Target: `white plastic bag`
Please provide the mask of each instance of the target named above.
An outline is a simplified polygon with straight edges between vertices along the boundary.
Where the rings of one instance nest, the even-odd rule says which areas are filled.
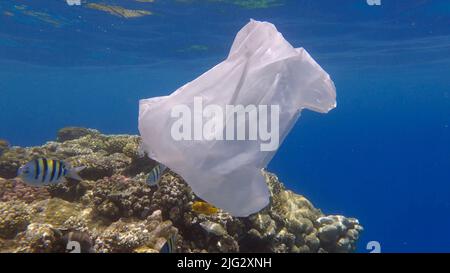
[[[261,172],[275,154],[277,146],[285,137],[297,120],[303,107],[323,114],[336,107],[335,88],[329,76],[311,57],[303,48],[295,49],[288,43],[272,24],[251,20],[237,35],[227,59],[191,82],[180,88],[169,96],[140,100],[139,126],[144,148],[151,158],[166,165],[173,171],[182,176],[200,198],[236,216],[246,216],[258,212],[269,203],[269,191]],[[204,110],[209,104],[226,110],[226,105],[237,105],[275,108],[267,112],[274,113],[279,109],[279,120],[267,118],[267,123],[261,120],[264,115],[243,115],[245,123],[236,119],[232,125],[237,125],[234,135],[236,137],[239,126],[251,126],[247,124],[269,125],[273,129],[278,126],[278,143],[274,136],[270,145],[260,131],[256,140],[248,137],[250,129],[246,129],[247,140],[231,140],[225,137],[226,133],[222,133],[223,140],[216,136],[229,129],[230,116],[223,115],[223,127],[218,126],[220,122],[206,130],[200,136],[191,131],[192,140],[180,139],[180,135],[174,137],[174,124],[180,122],[181,112],[173,110],[182,105],[191,110],[191,119],[182,119],[194,127],[207,128],[201,126],[211,122],[216,116],[200,111],[194,100],[201,101]]]

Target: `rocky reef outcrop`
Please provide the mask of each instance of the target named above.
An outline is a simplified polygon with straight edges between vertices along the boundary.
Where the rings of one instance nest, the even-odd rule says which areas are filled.
[[[0,139],[0,155],[2,155],[4,151],[7,151],[5,150],[9,149],[9,144],[6,140]]]
[[[169,238],[175,238],[175,252],[296,252],[350,252],[355,251],[357,241],[363,229],[357,219],[336,215],[325,215],[304,197],[286,189],[274,174],[264,172],[271,194],[271,202],[263,211],[245,218],[236,218],[222,210],[209,214],[202,214],[192,209],[192,203],[199,200],[182,177],[170,171],[163,174],[158,187],[151,187],[146,182],[147,175],[156,163],[145,156],[140,149],[139,136],[123,135],[104,135],[95,130],[73,127],[62,129],[58,134],[58,139],[37,147],[10,147],[3,149],[0,158],[0,252],[67,252],[74,251],[68,243],[79,240],[83,247],[74,250],[89,252],[121,252],[154,253],[159,251]],[[70,181],[42,187],[32,187],[15,177],[19,167],[35,157],[43,157],[63,160],[73,166],[87,166],[80,174],[84,180],[80,182]]]

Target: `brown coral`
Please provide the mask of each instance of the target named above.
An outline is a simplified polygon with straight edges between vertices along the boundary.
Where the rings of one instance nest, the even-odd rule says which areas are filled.
[[[17,201],[12,201],[8,202],[0,202],[0,238],[12,238],[19,232],[26,228],[30,221],[30,215],[27,209],[27,205],[25,203]]]
[[[146,217],[150,213],[150,209],[152,196],[152,189],[144,182],[129,178],[120,175],[116,175],[111,177],[98,180],[93,190],[93,204],[94,202],[96,212],[101,216],[108,218],[113,221],[117,220],[121,217],[134,217],[142,219]]]
[[[35,201],[48,199],[50,196],[50,194],[46,187],[34,187],[30,186],[19,179],[13,179],[9,180],[0,178],[0,201],[5,202],[13,200],[18,200],[22,201],[26,203],[31,203]]]

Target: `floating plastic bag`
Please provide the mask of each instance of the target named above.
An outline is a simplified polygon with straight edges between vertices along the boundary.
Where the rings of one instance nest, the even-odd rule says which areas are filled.
[[[191,82],[178,89],[169,96],[140,100],[139,128],[142,138],[144,149],[152,159],[164,164],[185,179],[197,196],[235,216],[244,217],[259,211],[269,204],[269,190],[261,171],[269,162],[274,155],[278,147],[297,120],[303,107],[323,114],[336,107],[335,88],[329,76],[311,57],[303,48],[295,49],[288,43],[272,24],[251,20],[237,35],[227,59]],[[249,112],[237,112],[240,105]],[[225,111],[234,106],[236,111]]]

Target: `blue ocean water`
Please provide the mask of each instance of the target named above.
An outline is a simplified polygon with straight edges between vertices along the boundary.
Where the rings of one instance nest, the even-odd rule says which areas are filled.
[[[445,0],[381,0],[381,5],[368,5],[366,0],[342,1],[318,0],[251,0],[195,1],[157,0],[152,3],[126,0],[106,0],[98,2],[135,9],[152,11],[152,15],[128,19],[90,8],[89,4],[99,1],[81,1],[81,5],[69,6],[65,0],[49,1],[1,0],[0,6],[0,137],[9,140],[13,145],[30,146],[53,140],[58,129],[70,125],[95,128],[105,133],[137,133],[138,99],[168,94],[224,59],[238,30],[251,18],[272,22],[295,47],[303,46],[331,76],[337,87],[338,107],[326,115],[305,111],[269,166],[289,188],[306,196],[327,214],[342,214],[358,218],[365,227],[358,251],[365,252],[367,241],[379,241],[383,252],[450,252],[450,246],[450,155],[450,3]]]

